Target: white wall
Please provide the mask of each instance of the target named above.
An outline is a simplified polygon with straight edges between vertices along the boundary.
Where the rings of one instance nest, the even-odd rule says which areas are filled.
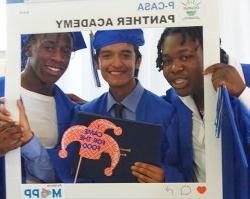
[[[3,76],[5,71],[5,61],[6,63],[5,56],[5,51],[1,51],[0,49],[0,76]]]
[[[6,9],[5,0],[0,0],[0,51],[2,50],[6,50]]]
[[[241,63],[250,63],[250,0],[220,0],[220,32],[222,40],[222,47],[231,55],[235,58]]]
[[[5,60],[6,41],[6,13],[5,0],[0,0],[0,76],[4,74]]]
[[[83,34],[84,39],[87,46],[87,47],[88,48],[77,51],[76,52],[72,54],[72,57],[69,66],[67,70],[63,76],[57,83],[66,93],[72,93],[76,94],[82,98],[86,100],[90,100],[94,98],[102,93],[106,90],[107,87],[105,86],[103,82],[102,83],[103,86],[100,88],[95,87],[95,82],[93,77],[91,61],[89,43],[90,45],[89,32],[85,31]]]

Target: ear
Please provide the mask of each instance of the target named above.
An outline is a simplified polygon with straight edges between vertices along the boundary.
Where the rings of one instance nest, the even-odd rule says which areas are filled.
[[[32,45],[28,44],[26,45],[24,51],[25,49],[25,53],[27,57],[31,57],[32,55]]]
[[[97,54],[94,54],[92,58],[93,59],[93,63],[97,70],[100,69],[99,62]]]
[[[141,57],[138,57],[136,60],[135,65],[135,69],[138,69],[139,70],[141,63],[142,60]]]

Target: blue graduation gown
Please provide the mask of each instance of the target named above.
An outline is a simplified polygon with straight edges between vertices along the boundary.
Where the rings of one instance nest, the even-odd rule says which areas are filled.
[[[250,171],[249,167],[250,161],[250,114],[249,110],[242,104],[238,98],[234,97],[230,97],[226,89],[222,89],[223,109],[223,114],[221,127],[222,129],[222,154],[223,162],[222,160],[223,172],[223,193],[225,199],[250,199]],[[245,82],[248,87],[250,86],[250,65],[244,64],[242,67],[245,79]]]
[[[250,156],[249,152],[250,122],[250,115],[248,110],[244,106],[237,98],[233,97],[229,97],[228,91],[223,87],[222,93],[223,95],[221,99],[223,104],[222,111],[222,119],[220,127],[221,128],[222,146],[222,155],[223,177],[223,194],[224,198],[229,199],[249,199],[249,160]]]
[[[172,127],[171,123],[175,120],[173,109],[171,105],[167,103],[158,96],[149,91],[145,88],[136,110],[136,120],[139,121],[157,124],[161,125],[166,136],[167,132],[172,130],[168,129]],[[111,116],[107,111],[107,99],[108,93],[105,93],[96,99],[79,107],[78,111],[84,111],[92,113],[101,114],[99,115]],[[166,174],[165,178],[167,182],[179,182],[184,180],[182,174],[178,172],[175,168],[170,166],[166,164],[166,149],[169,143],[167,141],[165,136],[162,150],[162,167],[166,170],[165,175]]]
[[[250,152],[249,148],[250,146],[250,116],[249,112],[240,101],[240,100],[234,97],[230,97],[229,103],[232,108],[231,114],[233,114],[233,121],[236,125],[236,128],[243,151],[239,152],[239,148],[236,147],[235,141],[235,137],[228,133],[232,131],[231,121],[227,118],[228,113],[224,113],[222,121],[222,144],[223,178],[223,193],[225,199],[248,199],[250,195],[249,193],[249,184],[250,175],[249,168],[245,169],[239,154],[239,153],[243,153],[246,159],[246,162],[249,166]],[[175,107],[177,115],[175,127],[175,133],[168,134],[169,143],[170,143],[167,155],[167,160],[169,164],[176,167],[184,176],[184,182],[194,182],[195,176],[193,169],[192,133],[192,113],[179,98],[173,88],[170,88],[166,93],[164,99]],[[242,67],[244,72],[246,85],[250,87],[250,66],[248,65]],[[227,107],[224,111],[228,111]]]
[[[168,133],[169,148],[167,154],[167,162],[171,165],[175,166],[184,176],[184,182],[192,182],[195,180],[195,176],[193,168],[193,163],[192,140],[192,112],[180,99],[173,88],[171,88],[166,92],[166,96],[163,97],[166,101],[172,104],[175,108],[176,113],[177,117],[176,116],[175,125],[173,122],[173,131]]]
[[[58,142],[56,146],[52,149],[47,150],[49,154],[55,170],[56,177],[57,177],[56,181],[59,182],[72,182],[72,178],[70,174],[71,167],[72,167],[73,158],[74,157],[70,156],[66,159],[69,161],[64,161],[59,157],[58,153],[61,147],[61,140],[64,133],[69,127],[75,124],[77,119],[76,114],[75,108],[77,104],[72,102],[63,92],[60,88],[55,85],[53,92],[56,102],[57,117],[59,137],[58,135]],[[75,150],[75,146],[71,144],[68,148],[69,153],[73,154]]]

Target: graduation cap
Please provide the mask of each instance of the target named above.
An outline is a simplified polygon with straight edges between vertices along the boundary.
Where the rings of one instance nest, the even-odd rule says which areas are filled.
[[[73,40],[73,51],[76,51],[81,49],[86,48],[86,45],[83,37],[81,32],[70,32],[70,34]],[[27,45],[31,38],[33,34],[25,34],[21,35],[21,64],[22,70],[25,67],[27,59],[27,56],[25,50],[25,46]]]
[[[143,31],[140,29],[122,29],[118,30],[105,30],[97,31],[95,34],[93,41],[93,47],[97,50],[103,47],[114,44],[119,43],[128,43],[133,45],[136,47],[138,47],[144,45],[144,38]]]

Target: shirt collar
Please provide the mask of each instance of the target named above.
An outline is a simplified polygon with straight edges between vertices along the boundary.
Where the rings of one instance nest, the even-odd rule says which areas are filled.
[[[126,109],[127,109],[135,113],[137,106],[140,100],[143,93],[144,89],[138,80],[135,81],[137,82],[136,86],[130,94],[122,101],[120,103],[124,105]],[[115,103],[118,103],[113,97],[110,92],[108,92],[107,101],[107,112],[109,112],[112,107]]]
[[[196,105],[192,97],[191,96],[187,96],[183,97],[179,96],[179,97],[184,104],[192,111],[192,113],[199,117],[200,117],[200,115]]]

